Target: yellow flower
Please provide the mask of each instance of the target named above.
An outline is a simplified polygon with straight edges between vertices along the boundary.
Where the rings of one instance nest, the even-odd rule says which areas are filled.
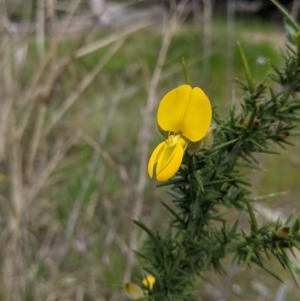
[[[124,284],[124,289],[127,295],[131,298],[135,300],[136,299],[142,298],[144,295],[143,291],[141,287],[133,283],[129,282],[129,283]]]
[[[157,115],[157,122],[160,129],[168,133],[167,139],[156,147],[151,156],[148,165],[148,174],[152,179],[154,171],[157,181],[165,181],[171,178],[178,170],[182,161],[185,149],[189,141],[194,142],[200,141],[204,137],[208,130],[211,122],[212,112],[210,101],[202,90],[197,87],[193,88],[189,85],[182,85],[167,93],[162,99],[159,105]]]
[[[144,293],[141,287],[133,283],[129,282],[124,284],[124,289],[126,293],[130,298],[134,300],[137,299],[144,297]],[[149,275],[142,280],[143,285],[151,290],[152,290],[156,280],[154,276],[150,275]]]
[[[150,275],[149,275],[143,279],[142,282],[145,287],[147,287],[151,290],[152,290],[156,280],[154,276]]]

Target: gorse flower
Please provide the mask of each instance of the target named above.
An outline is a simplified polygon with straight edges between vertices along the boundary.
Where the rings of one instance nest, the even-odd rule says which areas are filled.
[[[156,147],[151,156],[148,165],[148,174],[152,179],[154,171],[157,181],[165,181],[171,178],[178,170],[181,164],[185,150],[189,141],[194,142],[200,141],[204,137],[208,130],[211,122],[212,112],[210,101],[203,91],[197,87],[193,88],[189,85],[182,85],[167,93],[162,99],[158,107],[157,118],[158,127],[163,131],[168,133],[167,139]]]
[[[127,295],[134,300],[137,299],[142,298],[144,295],[143,291],[141,287],[133,283],[129,282],[124,285],[124,289]]]
[[[141,287],[133,283],[129,282],[124,285],[124,289],[126,293],[130,298],[134,300],[137,299],[144,297],[145,295]],[[143,285],[150,290],[152,290],[154,285],[156,281],[155,277],[151,275],[147,275],[142,281]]]
[[[155,277],[151,275],[149,275],[143,279],[142,282],[144,286],[150,288],[148,289],[152,290],[154,285],[156,281]]]

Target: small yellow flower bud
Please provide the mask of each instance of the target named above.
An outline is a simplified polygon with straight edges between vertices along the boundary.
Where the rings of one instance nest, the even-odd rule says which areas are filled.
[[[142,298],[144,295],[142,288],[135,284],[129,282],[124,284],[124,289],[127,295],[134,300],[137,299]]]
[[[290,233],[290,227],[289,227],[285,225],[283,226],[281,226],[277,231],[277,236],[282,239],[284,239],[288,237]]]
[[[156,281],[155,277],[151,275],[149,275],[142,280],[143,285],[151,290],[152,290],[154,285]]]

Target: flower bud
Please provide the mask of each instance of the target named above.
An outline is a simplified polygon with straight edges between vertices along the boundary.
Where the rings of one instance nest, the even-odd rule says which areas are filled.
[[[290,133],[288,132],[290,131],[282,131],[279,133],[279,137],[282,139],[284,139],[288,137]]]
[[[259,120],[255,119],[253,123],[253,129],[255,129],[255,130],[259,128],[260,124]]]
[[[285,225],[281,226],[277,231],[277,236],[282,239],[284,239],[288,237],[290,233],[290,227],[289,227]]]
[[[245,117],[244,119],[243,117],[239,119],[238,122],[239,125],[242,126],[245,124]]]
[[[265,86],[261,83],[259,83],[256,87],[256,91],[258,91],[262,90]]]
[[[124,284],[124,289],[127,295],[134,300],[137,299],[144,297],[144,294],[142,288],[135,284],[129,282]]]
[[[142,280],[143,285],[151,290],[152,290],[154,285],[156,281],[156,278],[154,276],[150,275],[149,275]]]

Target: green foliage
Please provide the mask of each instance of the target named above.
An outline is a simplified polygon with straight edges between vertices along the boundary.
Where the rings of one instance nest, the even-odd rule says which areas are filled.
[[[230,255],[242,268],[258,265],[279,280],[282,279],[269,268],[268,260],[272,254],[290,273],[299,288],[297,276],[299,268],[289,257],[287,251],[293,252],[293,248],[300,249],[299,216],[293,221],[292,216],[284,222],[278,220],[276,225],[258,223],[253,206],[255,199],[252,195],[251,184],[245,176],[245,167],[249,169],[257,168],[259,163],[254,154],[261,153],[274,154],[274,144],[281,147],[292,145],[288,136],[296,134],[294,130],[300,119],[299,111],[300,105],[297,93],[300,89],[300,35],[298,26],[285,11],[286,24],[295,31],[283,56],[285,64],[281,69],[271,65],[271,70],[261,82],[254,82],[246,56],[239,42],[238,48],[246,77],[246,81],[237,80],[237,87],[243,92],[243,99],[239,106],[232,105],[224,118],[214,114],[215,131],[213,148],[207,150],[203,149],[193,156],[185,155],[180,169],[174,178],[159,185],[169,187],[170,194],[174,197],[172,206],[164,202],[164,206],[172,215],[166,234],[154,233],[140,221],[134,221],[150,236],[139,255],[144,269],[157,278],[153,291],[149,291],[149,300],[191,300],[195,298],[191,292],[194,276],[201,276],[208,268],[212,268],[218,273],[226,273],[222,260]],[[233,224],[227,220],[224,211],[234,208],[241,216]],[[248,215],[250,228],[246,230],[240,229],[240,220],[244,215]]]

